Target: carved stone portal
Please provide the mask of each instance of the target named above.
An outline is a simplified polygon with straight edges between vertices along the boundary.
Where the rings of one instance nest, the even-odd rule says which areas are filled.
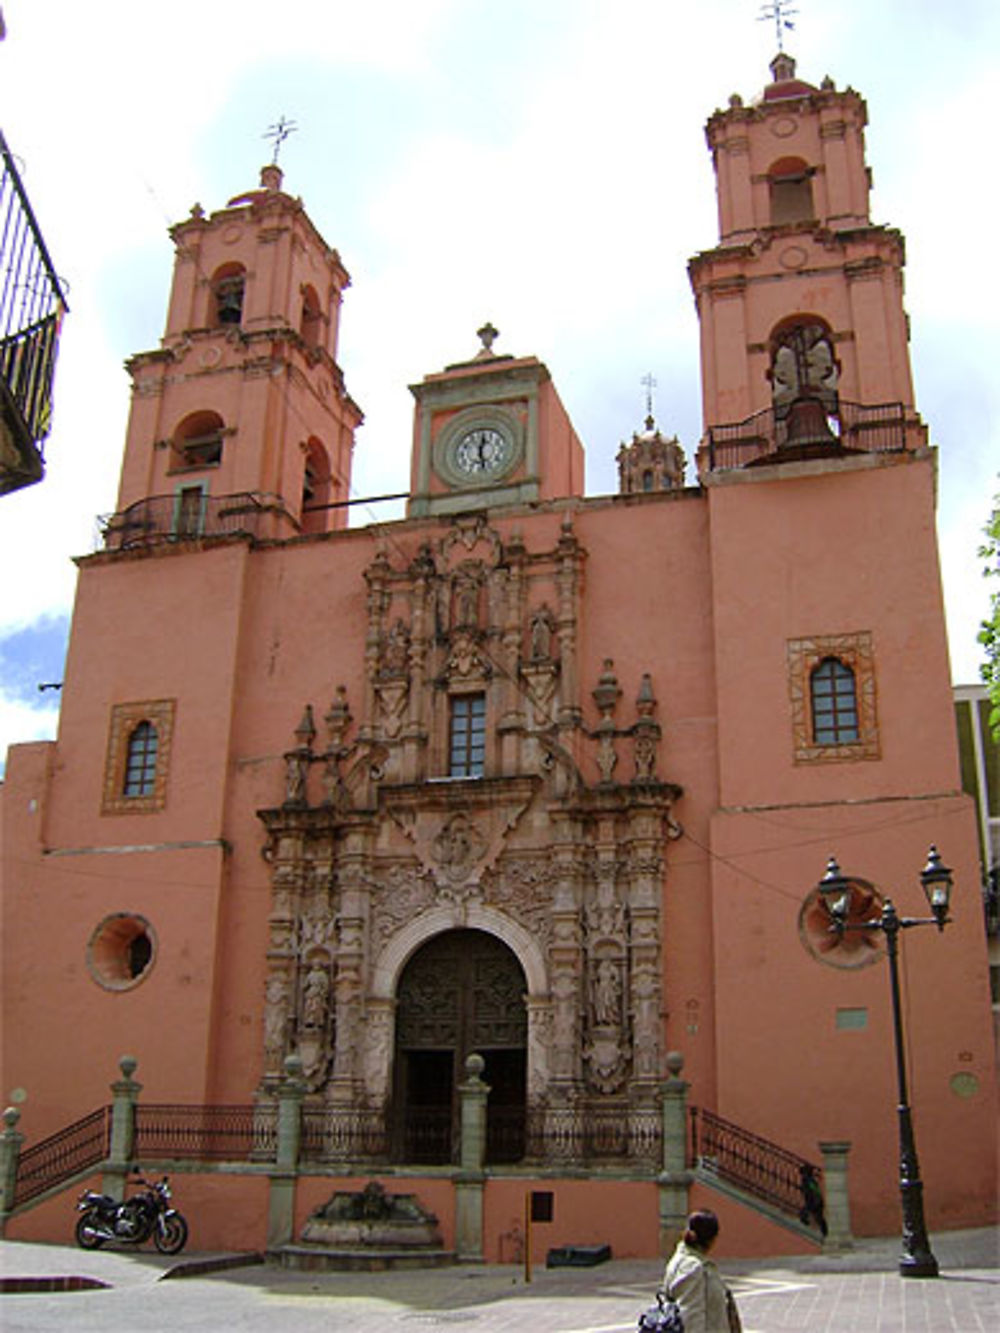
[[[399,1129],[433,1108],[446,1145],[453,1129],[453,1098],[466,1054],[485,1051],[491,1107],[521,1125],[520,1151],[558,1152],[569,1161],[587,1156],[586,1118],[627,1127],[653,1118],[663,1052],[661,907],[667,842],[681,832],[671,813],[680,789],[657,776],[662,741],[651,677],[632,679],[627,697],[608,658],[590,694],[581,680],[577,628],[584,556],[567,514],[554,549],[530,552],[517,534],[506,545],[482,518],[457,520],[442,541],[417,545],[399,561],[380,550],[366,571],[368,616],[363,698],[349,701],[341,686],[326,716],[327,744],[317,749],[312,709],[307,706],[288,752],[281,804],[261,812],[272,890],[264,1008],[262,1101],[274,1100],[288,1055],[301,1059],[309,1109],[323,1113],[330,1160],[391,1152],[416,1161],[416,1148]],[[475,779],[449,777],[449,698],[453,682],[483,692],[486,732],[485,774]]]

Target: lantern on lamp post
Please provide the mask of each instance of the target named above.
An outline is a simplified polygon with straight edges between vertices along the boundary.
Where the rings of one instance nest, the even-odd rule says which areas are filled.
[[[848,930],[878,931],[884,935],[889,962],[898,1091],[898,1113],[900,1156],[900,1188],[902,1211],[902,1252],[899,1262],[899,1273],[905,1277],[937,1277],[939,1269],[931,1249],[924,1220],[923,1192],[908,1093],[902,1014],[898,970],[899,934],[903,930],[918,926],[935,925],[940,933],[950,921],[948,914],[952,884],[951,872],[942,862],[936,847],[932,845],[920,879],[933,916],[926,918],[899,917],[890,898],[885,899],[879,916],[865,921],[850,920],[853,880],[843,875],[835,858],[830,856],[825,874],[817,886],[830,918],[829,930],[841,936]]]

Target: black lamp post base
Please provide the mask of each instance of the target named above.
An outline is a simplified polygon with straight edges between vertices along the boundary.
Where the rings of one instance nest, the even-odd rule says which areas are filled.
[[[899,1261],[899,1272],[901,1277],[922,1278],[933,1278],[939,1276],[939,1267],[935,1258],[931,1253],[920,1255],[902,1255]]]

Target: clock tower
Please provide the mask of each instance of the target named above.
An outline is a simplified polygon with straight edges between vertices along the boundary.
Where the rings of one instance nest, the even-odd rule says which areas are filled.
[[[477,332],[483,346],[471,360],[456,363],[410,387],[416,402],[409,516],[456,513],[502,505],[582,495],[584,476],[583,449],[545,367],[536,357],[515,357],[492,350],[498,332],[489,322]]]

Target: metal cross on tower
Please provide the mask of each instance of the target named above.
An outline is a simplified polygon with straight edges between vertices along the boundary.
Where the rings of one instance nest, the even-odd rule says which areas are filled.
[[[289,135],[297,130],[297,126],[294,121],[288,120],[282,115],[277,122],[269,127],[261,137],[274,140],[274,148],[272,161],[273,165],[277,165],[280,148]]]
[[[769,0],[762,6],[758,21],[774,21],[779,52],[783,52],[783,36],[785,30],[794,30],[795,25],[791,20],[799,11],[791,5],[790,0]]]
[[[653,407],[653,391],[657,386],[657,381],[650,371],[640,381],[646,390],[646,417],[649,424],[654,420]]]

